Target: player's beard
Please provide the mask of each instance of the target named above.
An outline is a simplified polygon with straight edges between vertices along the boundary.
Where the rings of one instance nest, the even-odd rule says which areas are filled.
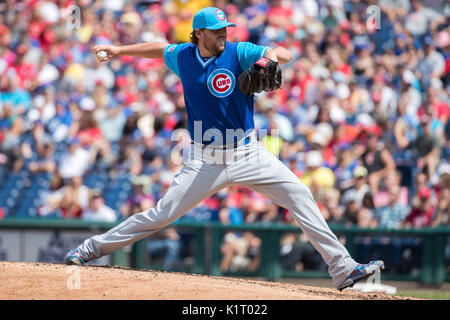
[[[226,42],[226,38],[224,39],[222,38],[221,40],[217,39],[216,38],[214,42],[211,41],[210,43],[206,42],[205,41],[205,46],[207,50],[215,55],[220,55],[225,49]]]
[[[216,49],[217,55],[220,55],[225,49],[226,41],[226,37],[225,39],[221,39],[216,41]]]

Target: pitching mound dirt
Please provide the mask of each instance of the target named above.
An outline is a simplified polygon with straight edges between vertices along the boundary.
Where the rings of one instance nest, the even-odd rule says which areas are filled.
[[[376,293],[364,293],[349,291],[340,292],[334,289],[312,287],[282,283],[178,273],[161,272],[113,267],[96,267],[92,266],[76,267],[59,264],[39,263],[7,262],[0,262],[0,300],[33,299],[45,300],[49,299],[88,300],[116,299],[123,300],[231,300],[311,300],[322,299],[371,300],[376,299],[395,300],[403,298]]]

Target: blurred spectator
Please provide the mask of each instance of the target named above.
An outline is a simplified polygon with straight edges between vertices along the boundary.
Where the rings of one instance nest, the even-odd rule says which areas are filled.
[[[40,173],[38,172],[53,173],[56,169],[56,164],[54,160],[54,146],[50,143],[44,143],[43,147],[38,151],[36,160],[29,163],[29,169],[31,173]]]
[[[384,144],[375,133],[369,133],[367,140],[366,150],[361,156],[364,167],[368,170],[369,174],[369,184],[372,192],[377,192],[379,187],[379,183],[382,178],[389,172],[395,168],[395,163],[393,159],[391,154]]]
[[[436,206],[435,205],[435,199],[431,189],[426,187],[422,187],[424,188],[419,189],[417,195],[414,197],[411,210],[405,221],[405,226],[408,227],[418,228],[431,226],[433,216],[435,213]]]
[[[55,101],[55,116],[51,119],[49,121],[47,125],[48,130],[51,135],[53,140],[58,143],[65,141],[67,137],[69,130],[71,124],[73,119],[73,116],[69,109],[64,101],[60,100]]]
[[[82,147],[79,138],[73,138],[69,143],[68,151],[64,152],[59,160],[58,169],[61,175],[65,179],[70,179],[73,177],[82,177],[86,171],[89,165],[89,152]]]
[[[435,10],[432,9],[423,5],[422,1],[418,0],[411,0],[411,12],[407,16],[405,22],[405,28],[414,36],[422,36],[426,34],[428,30],[435,30],[437,26],[445,21],[444,17]]]
[[[236,24],[236,27],[227,29],[227,40],[231,42],[244,42],[248,41],[249,37],[249,31],[247,27],[246,28],[247,21],[246,17],[243,16],[238,7],[234,4],[229,3],[225,7],[225,11],[227,16],[227,20]],[[215,0],[216,4],[222,2],[220,1],[216,1]]]
[[[81,104],[82,111],[79,118],[73,123],[72,122],[71,132],[74,132],[76,137],[79,139],[82,147],[86,148],[94,144],[102,143],[106,143],[103,138],[102,132],[98,125],[98,124],[94,117],[94,113],[91,111],[95,108],[93,100],[89,98],[89,102],[86,101],[86,97],[82,99]],[[89,104],[89,107],[83,104]]]
[[[117,142],[120,140],[126,120],[126,116],[121,107],[116,101],[111,99],[106,109],[100,109],[95,112],[94,116],[99,125],[101,132],[103,137],[110,142]]]
[[[96,190],[93,190],[89,205],[83,212],[81,218],[84,220],[93,221],[112,222],[116,222],[117,217],[113,209],[105,205],[105,203],[100,191]]]
[[[349,189],[342,194],[343,199],[346,199],[346,194],[356,194],[356,200],[362,207],[364,198],[368,192],[370,194],[370,188],[367,182],[367,178],[368,172],[366,168],[361,166],[357,166],[359,167],[354,168],[353,173],[352,171],[353,181],[352,188]]]
[[[0,98],[0,103],[3,105],[9,105],[11,109],[12,114],[20,116],[25,114],[29,110],[31,106],[31,97],[29,92],[23,89],[20,82],[21,80],[17,74],[13,75],[6,76],[2,77],[1,83]]]
[[[96,169],[100,171],[107,171],[112,170],[114,166],[118,159],[118,154],[112,149],[111,145],[104,140],[98,140],[91,146],[90,151],[88,164],[90,169],[94,170]]]
[[[299,272],[306,270],[318,270],[325,271],[327,267],[314,248],[303,233],[299,234],[289,233],[282,236],[280,242],[281,265],[284,270],[298,271]]]
[[[209,7],[213,6],[212,1],[208,0],[188,0],[190,1],[175,0],[171,5],[173,6],[174,24],[173,32],[171,36],[174,42],[189,42],[189,36],[192,30],[192,22],[194,14],[200,9],[204,7]],[[226,8],[220,8],[223,10]],[[217,6],[217,4],[214,5]]]
[[[138,149],[135,148],[131,145],[124,145],[120,150],[118,158],[118,165],[122,171],[128,171],[132,176],[136,176],[141,174],[143,169],[143,165],[144,165],[142,157]]]
[[[447,164],[447,169],[440,174],[436,189],[438,194],[438,198],[437,211],[433,220],[433,226],[437,226],[441,225],[446,226],[450,226],[450,219],[449,221],[450,215],[450,171]]]
[[[120,209],[120,212],[123,219],[125,219],[134,214],[153,207],[155,206],[155,199],[148,188],[152,184],[148,177],[144,176],[137,176],[132,178],[133,189],[131,195],[123,204]]]
[[[224,238],[224,242],[221,247],[221,249],[223,256],[220,265],[220,269],[222,272],[243,270],[254,271],[259,267],[260,261],[260,252],[261,240],[251,232],[244,232],[241,234],[231,233],[227,233]]]
[[[338,189],[333,188],[328,190],[325,194],[323,198],[318,204],[325,219],[329,224],[345,224],[343,215],[344,211],[340,203],[340,193]]]
[[[24,164],[23,158],[21,157],[20,142],[20,135],[23,129],[23,119],[13,113],[10,103],[6,103],[0,111],[1,119],[1,127],[2,131],[0,137],[0,150],[2,157],[0,163],[4,164],[6,170],[16,172],[20,170]]]
[[[447,124],[450,114],[449,103],[445,99],[445,95],[442,95],[442,85],[440,80],[434,80],[439,81],[435,86],[431,86],[427,88],[426,94],[426,98],[425,102],[426,108],[422,108],[418,111],[419,115],[427,114],[431,114],[435,118],[435,122],[438,121],[443,125]]]
[[[302,176],[300,180],[304,184],[311,189],[313,193],[319,192],[322,188],[327,189],[334,187],[335,181],[336,179],[333,171],[329,168],[323,166],[323,161],[322,154],[318,151],[313,150],[308,152],[305,159],[306,171]]]
[[[358,203],[358,196],[356,190],[349,190],[342,199],[345,207],[343,214],[343,220],[341,220],[346,226],[350,226],[354,225],[363,228],[372,228],[376,226],[376,222],[373,216],[372,210],[364,206],[363,203]]]
[[[88,207],[90,203],[92,195],[92,190],[83,184],[82,177],[78,176],[73,176],[70,180],[69,184],[63,187],[62,194],[62,198],[60,203],[60,207],[62,211],[62,217],[70,219],[81,218],[83,213]]]
[[[44,124],[47,125],[50,120],[54,117],[56,113],[55,98],[55,93],[53,87],[49,87],[45,89],[44,93],[36,96],[33,101],[31,108],[27,114],[27,119],[31,121],[40,121]]]
[[[402,205],[407,205],[409,200],[408,188],[400,185],[401,179],[401,172],[394,170],[387,172],[386,176],[381,180],[381,186],[378,191],[374,194],[373,198],[375,207],[382,207],[388,205],[389,202],[391,202],[392,195],[394,195],[397,202]]]
[[[244,219],[246,223],[258,222],[259,221],[264,222],[268,222],[271,220],[277,220],[277,208],[271,205],[271,201],[257,192],[250,191],[247,195],[244,205],[245,210]]]
[[[432,177],[434,174],[439,162],[441,146],[440,142],[437,136],[432,133],[432,122],[430,116],[425,114],[420,117],[420,123],[419,132],[417,138],[411,143],[408,146],[412,148],[417,154],[417,167],[423,172],[427,174],[428,178]]]
[[[277,157],[279,157],[280,152],[283,144],[283,140],[278,133],[278,125],[275,120],[276,119],[270,119],[269,122],[269,127],[267,133],[261,140],[263,144],[271,153]]]
[[[417,78],[411,70],[405,69],[402,74],[402,83],[401,94],[398,105],[397,110],[400,116],[404,116],[406,119],[404,120],[417,120],[417,112],[421,104],[422,100],[422,96],[420,90],[420,85]]]
[[[163,269],[167,271],[173,270],[174,266],[180,259],[180,253],[182,244],[180,238],[180,236],[174,228],[168,228],[153,235],[146,243],[147,249],[151,256],[162,255],[163,259]]]
[[[388,11],[394,15],[399,15],[397,16],[403,17],[409,12],[410,8],[410,1],[408,0],[380,0],[379,3],[382,9]]]
[[[293,14],[293,9],[291,5],[290,6],[290,1],[284,2],[280,0],[273,0],[269,2],[269,8],[267,12],[267,20],[269,27],[273,27],[273,33],[283,29],[286,29],[291,22],[291,18]],[[267,27],[266,31],[267,33],[269,29]]]
[[[410,208],[400,200],[400,190],[399,186],[389,189],[388,194],[389,198],[388,202],[384,205],[377,208],[375,212],[375,217],[377,220],[377,226],[381,228],[388,228],[397,229],[401,227],[405,219],[410,212]]]
[[[265,24],[267,16],[267,13],[269,6],[267,2],[263,0],[250,0],[248,6],[244,8],[243,12],[247,18],[247,22],[246,26],[249,32],[249,37],[248,41],[254,43],[258,43],[261,35],[264,31]]]
[[[50,180],[50,187],[48,191],[44,192],[40,195],[40,205],[37,209],[38,216],[45,217],[49,217],[62,218],[61,203],[64,194],[63,192],[64,182],[63,178],[58,174],[60,173],[55,172]]]
[[[241,200],[239,200],[235,197],[241,197],[236,192],[234,197],[231,191],[230,193],[226,192],[220,199],[219,208],[219,215],[218,213],[219,222],[225,225],[238,225],[244,223],[244,217],[242,211],[240,210],[241,206]]]
[[[422,86],[426,89],[431,83],[432,79],[438,79],[442,76],[445,69],[445,62],[444,58],[441,53],[435,50],[435,44],[433,38],[427,36],[424,41],[424,58],[419,63],[417,67],[419,72]]]
[[[397,110],[397,116],[393,126],[394,135],[393,148],[393,156],[397,169],[402,173],[402,185],[409,185],[412,183],[413,175],[412,171],[416,164],[411,149],[406,147],[415,140],[417,135],[416,128],[418,124],[417,110],[415,108],[413,115],[407,112],[407,106],[410,98],[404,93],[400,98]]]
[[[333,170],[335,174],[336,178],[336,182],[338,189],[344,192],[353,186],[353,172],[358,165],[358,161],[353,155],[353,153],[351,149],[351,145],[347,144],[344,144],[338,147],[338,156],[337,158],[338,164]]]
[[[288,167],[299,179],[302,175],[302,171],[299,169],[297,161],[296,156],[292,156],[288,158]]]
[[[257,239],[250,234],[245,238],[240,232],[227,232],[224,236],[221,248],[223,256],[221,262],[221,271],[235,271],[241,269],[247,269],[255,270],[257,266],[257,262],[255,254],[257,253],[259,244]],[[244,219],[243,212],[238,208],[241,207],[242,197],[241,189],[237,190],[232,190],[236,187],[231,187],[231,190],[227,190],[220,199],[219,209],[219,222],[225,225],[238,225],[244,223]],[[253,241],[253,248],[250,248],[250,244],[249,241]]]

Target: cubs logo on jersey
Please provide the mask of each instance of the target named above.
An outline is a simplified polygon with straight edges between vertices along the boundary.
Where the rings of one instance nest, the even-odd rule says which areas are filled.
[[[234,74],[230,71],[226,69],[218,69],[213,72],[210,75],[207,82],[210,91],[215,97],[223,98],[229,95],[233,92],[235,85],[235,79]]]

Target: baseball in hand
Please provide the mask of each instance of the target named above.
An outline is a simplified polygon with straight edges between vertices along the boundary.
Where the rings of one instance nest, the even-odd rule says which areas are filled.
[[[102,50],[100,51],[98,51],[97,54],[98,58],[102,59],[106,58],[108,54],[107,53],[106,51]]]

